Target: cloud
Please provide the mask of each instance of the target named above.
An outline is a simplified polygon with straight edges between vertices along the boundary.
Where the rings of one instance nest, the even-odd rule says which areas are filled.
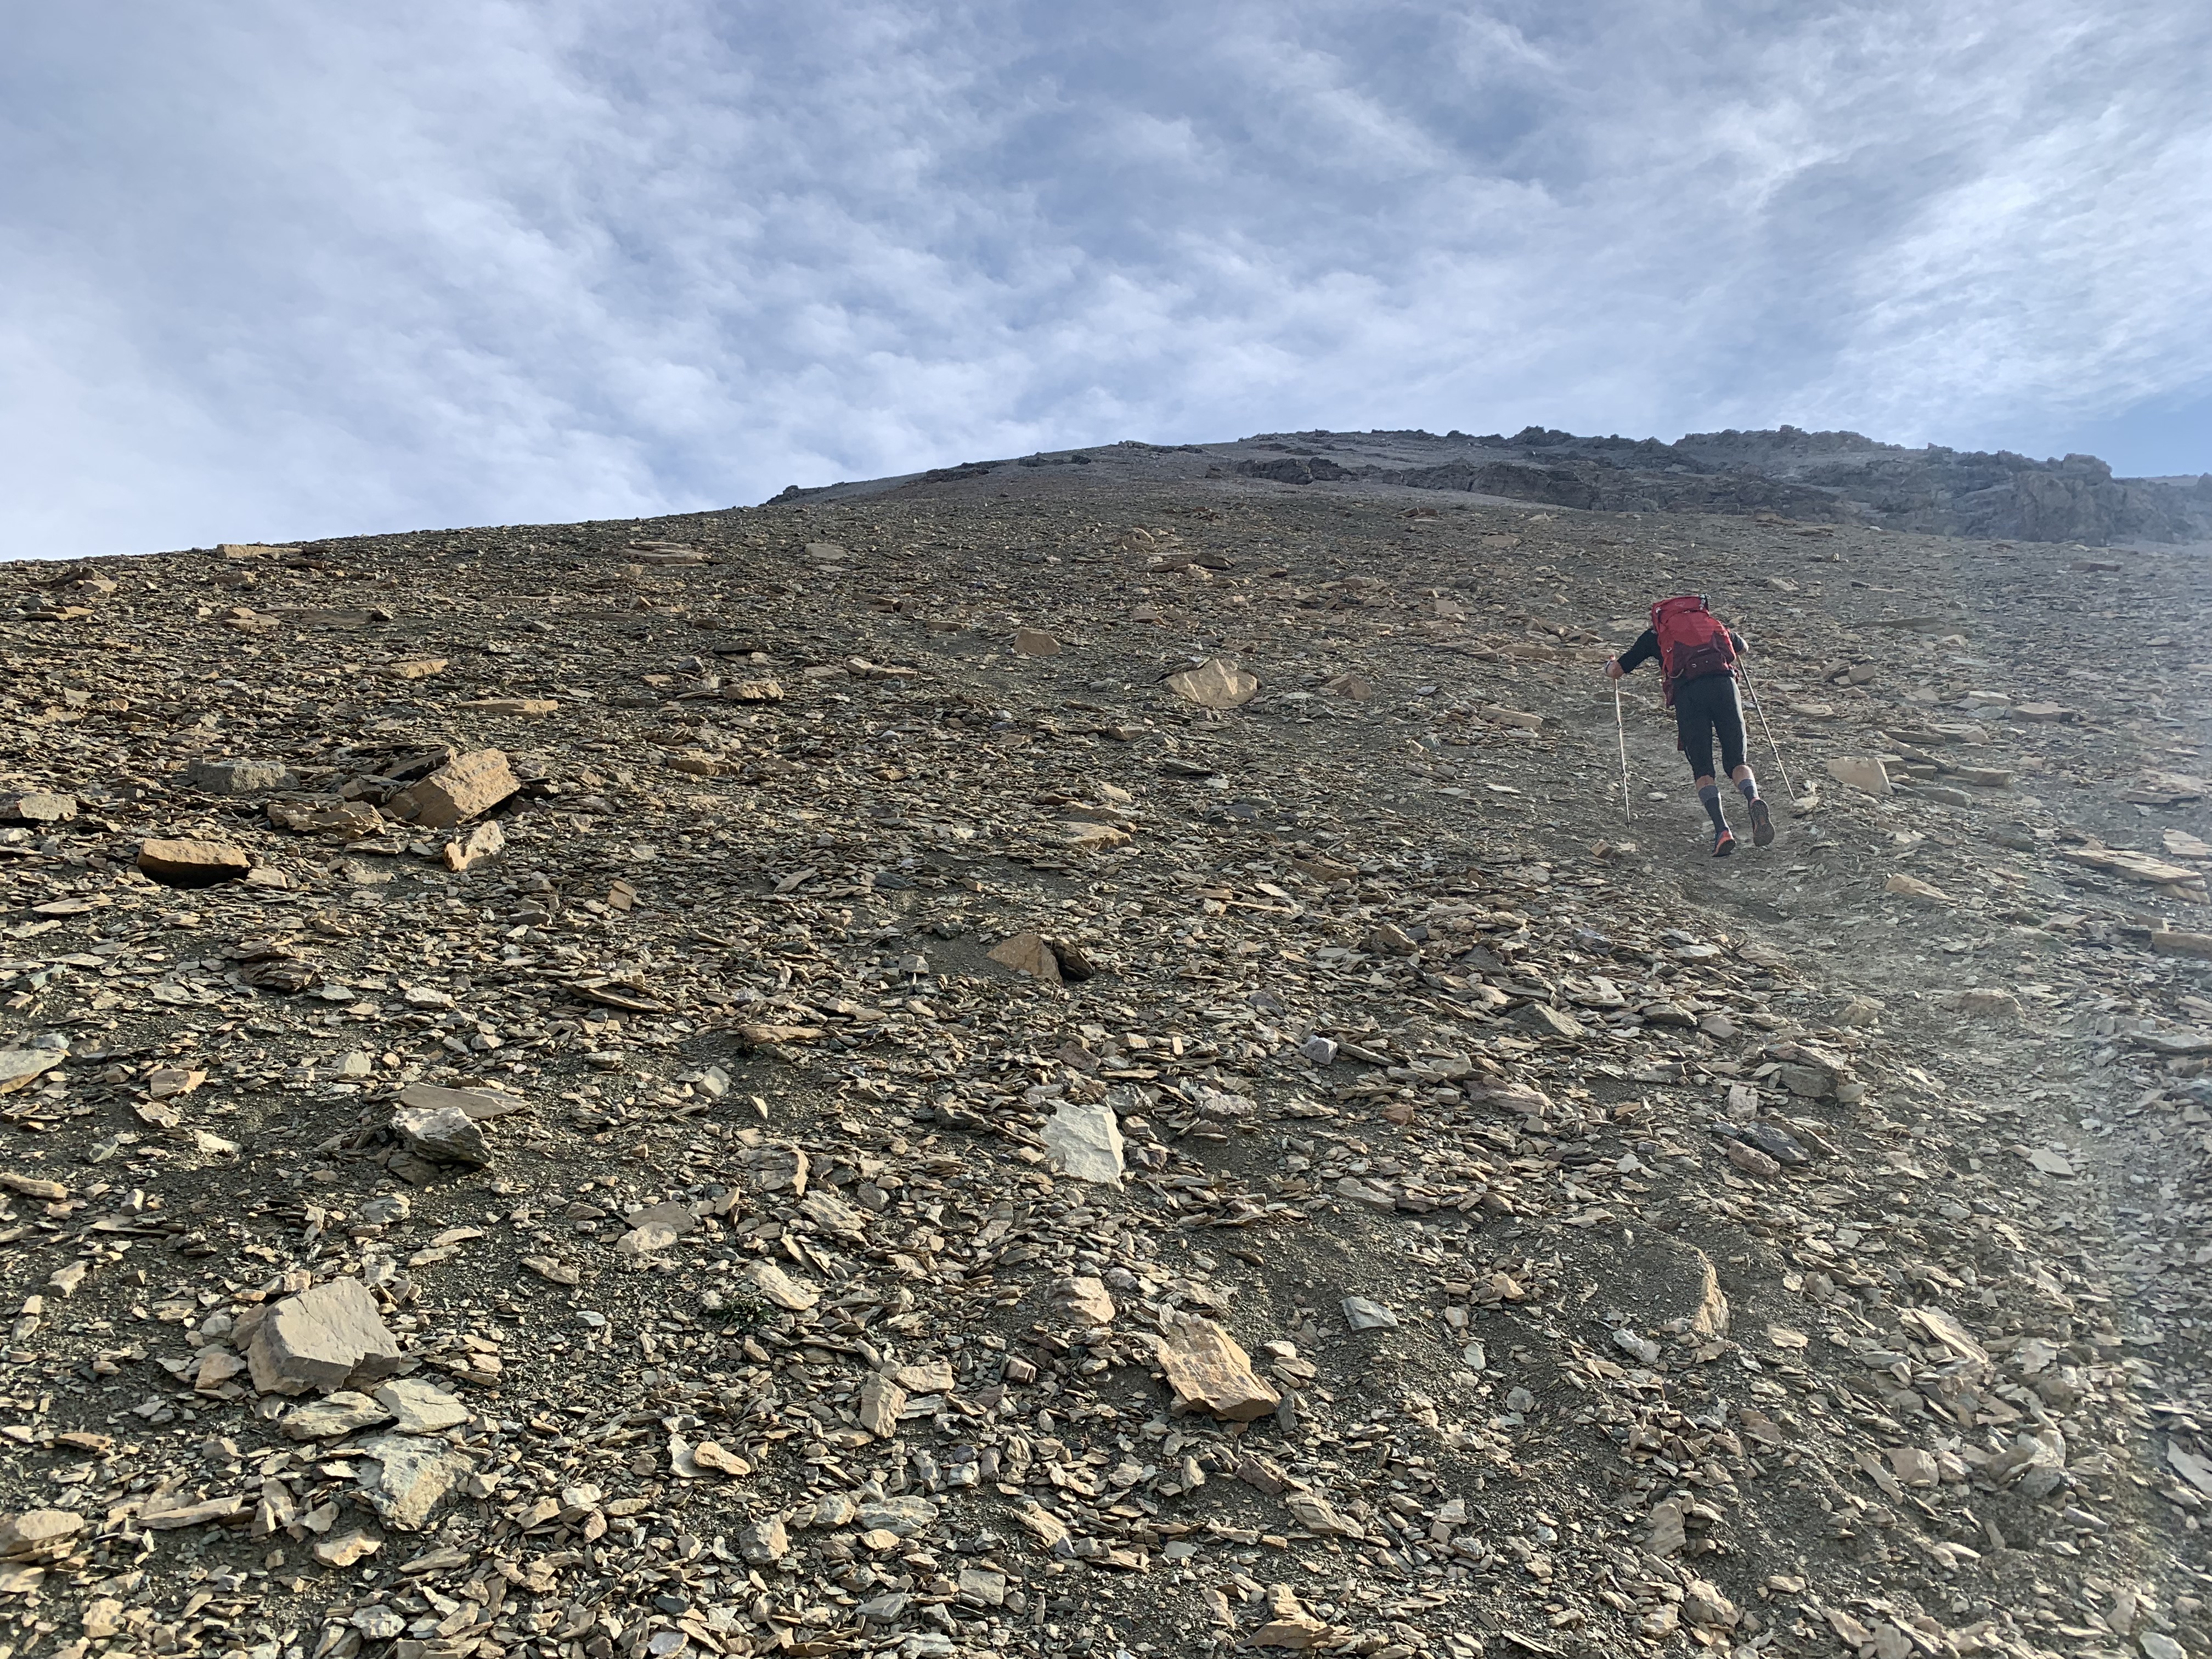
[[[2212,43],[2212,15],[2138,0],[2108,6],[1656,3],[1036,4],[395,3],[343,12],[253,0],[197,15],[143,3],[25,13],[0,71],[0,554],[109,550],[453,524],[629,516],[761,499],[780,487],[1131,436],[1182,441],[1316,425],[1654,432],[1790,422],[1969,445],[2130,427],[2130,410],[2187,407],[2212,387],[2212,116],[2190,77]]]

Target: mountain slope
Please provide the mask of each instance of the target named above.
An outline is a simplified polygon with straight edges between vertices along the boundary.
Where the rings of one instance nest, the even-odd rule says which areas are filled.
[[[459,531],[7,569],[3,1094],[13,1456],[0,1469],[16,1650],[584,1659],[705,1653],[1531,1652],[2203,1653],[2210,1639],[2195,1529],[2212,1486],[2207,1280],[2206,594],[2203,562],[1686,514],[1637,518],[1394,488],[1202,476],[1261,455],[1117,447],[1084,464],[982,466],[669,521]],[[1782,838],[1716,865],[1648,674],[1615,706],[1599,667],[1670,589],[1701,588],[1752,637],[1751,678],[1805,810],[1758,743]],[[1827,763],[1880,757],[1895,792],[1848,790]]]

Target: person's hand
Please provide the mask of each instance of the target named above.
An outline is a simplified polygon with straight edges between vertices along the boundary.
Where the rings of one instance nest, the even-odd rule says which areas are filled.
[[[1623,672],[1618,657],[1612,657],[1607,659],[1606,665],[1607,677],[1611,680],[1618,680],[1622,678]]]

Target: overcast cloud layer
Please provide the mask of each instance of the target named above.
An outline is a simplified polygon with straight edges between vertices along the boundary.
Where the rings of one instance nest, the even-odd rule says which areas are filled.
[[[633,515],[757,501],[781,488],[1128,437],[1182,442],[1316,425],[1514,430],[1527,422],[1661,437],[1725,426],[1846,426],[1893,441],[2056,453],[2089,435],[2123,473],[2212,469],[2212,10],[2199,3],[1725,3],[1725,0],[1072,5],[387,1],[368,8],[266,0],[184,7],[12,7],[0,29],[0,556],[145,549],[422,526]]]

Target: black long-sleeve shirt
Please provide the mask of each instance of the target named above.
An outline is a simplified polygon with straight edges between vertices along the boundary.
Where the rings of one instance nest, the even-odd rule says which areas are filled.
[[[1630,649],[1618,659],[1624,675],[1633,671],[1645,661],[1657,659],[1659,656],[1659,646],[1656,631],[1648,628],[1638,637]],[[1742,637],[1730,629],[1729,635],[1732,645],[1738,656],[1747,655],[1747,647]]]

